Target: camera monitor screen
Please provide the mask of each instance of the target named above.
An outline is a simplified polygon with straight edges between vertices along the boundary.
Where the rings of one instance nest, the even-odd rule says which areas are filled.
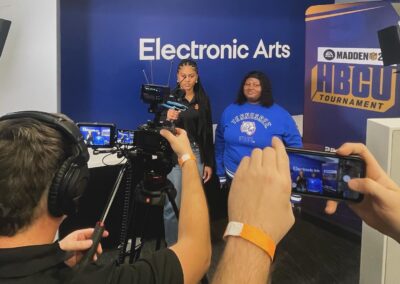
[[[133,145],[134,137],[134,131],[132,130],[126,130],[120,129],[118,130],[117,131],[117,143],[121,145]]]
[[[165,98],[171,93],[170,89],[168,86],[164,86],[151,84],[143,84],[141,90],[141,99],[146,103],[155,103],[155,104],[164,102]]]
[[[78,126],[84,138],[84,140],[87,146],[95,148],[102,148],[113,147],[115,126],[112,124],[108,124],[86,123],[77,123]]]
[[[292,184],[292,192],[302,194],[335,199],[344,200],[361,201],[362,197],[360,193],[353,191],[348,187],[347,182],[352,178],[356,178],[364,176],[364,161],[354,158],[339,157],[332,154],[319,155],[308,153],[296,153],[288,151]]]

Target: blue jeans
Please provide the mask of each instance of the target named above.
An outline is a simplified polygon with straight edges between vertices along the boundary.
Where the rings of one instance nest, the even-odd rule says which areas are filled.
[[[174,245],[177,241],[178,233],[178,221],[176,217],[171,203],[168,200],[164,208],[164,218],[165,236],[165,240],[168,246]],[[175,188],[177,193],[175,201],[179,210],[181,201],[182,181],[182,172],[180,166],[177,164],[167,176],[167,178],[171,181]],[[197,165],[200,177],[201,179],[203,172],[203,164],[201,163],[200,152],[198,146],[192,144],[192,149],[197,161]],[[186,188],[186,190],[190,190],[190,188]]]

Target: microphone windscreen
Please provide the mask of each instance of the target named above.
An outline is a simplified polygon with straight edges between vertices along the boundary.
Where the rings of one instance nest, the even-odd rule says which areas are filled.
[[[181,101],[185,96],[186,95],[186,91],[183,89],[179,88],[173,93],[175,94],[173,94],[175,98],[177,101]]]

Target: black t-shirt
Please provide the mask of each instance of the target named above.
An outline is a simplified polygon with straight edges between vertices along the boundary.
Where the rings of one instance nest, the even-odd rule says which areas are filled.
[[[202,162],[207,166],[214,167],[214,154],[213,135],[211,113],[210,106],[208,98],[206,99],[208,111],[207,116],[207,121],[205,126],[200,121],[200,108],[204,108],[207,106],[201,106],[195,95],[190,102],[185,98],[178,102],[188,107],[187,109],[179,114],[179,118],[175,122],[175,126],[186,130],[189,139],[191,143],[195,142],[200,148]],[[167,115],[168,109],[165,109],[161,114],[160,120],[165,122]],[[201,127],[202,131],[199,131]]]
[[[67,257],[67,253],[60,249],[58,243],[49,245],[33,246],[5,249],[0,249],[0,283],[20,284],[24,283],[44,283],[48,284],[57,283],[183,283],[183,272],[179,260],[173,251],[169,249],[164,249],[156,252],[150,256],[143,258],[132,264],[123,264],[118,266],[114,263],[106,265],[100,265],[93,263],[84,268],[79,274],[74,270],[65,265],[64,261]]]
[[[185,98],[183,98],[181,103],[189,108],[185,111],[180,113],[178,120],[175,123],[176,127],[182,128],[186,130],[190,141],[193,142],[199,143],[199,139],[197,131],[198,126],[199,114],[198,108],[199,108],[198,102],[197,102],[195,97],[193,97],[193,98],[190,102]]]

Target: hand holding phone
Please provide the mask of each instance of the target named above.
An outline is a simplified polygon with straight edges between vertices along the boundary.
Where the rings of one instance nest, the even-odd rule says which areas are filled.
[[[340,156],[334,153],[292,148],[286,148],[289,157],[290,165],[290,170],[292,182],[292,192],[298,194],[336,200],[343,200],[356,202],[360,202],[364,197],[361,193],[351,190],[348,186],[348,182],[353,178],[361,178],[365,177],[365,162],[358,156]]]
[[[364,194],[364,200],[360,203],[352,203],[347,205],[365,222],[370,226],[400,242],[400,188],[387,174],[380,166],[376,159],[369,151],[365,145],[358,143],[345,143],[336,151],[341,155],[357,154],[366,162],[366,178],[354,179],[350,182],[350,186],[353,190]]]

